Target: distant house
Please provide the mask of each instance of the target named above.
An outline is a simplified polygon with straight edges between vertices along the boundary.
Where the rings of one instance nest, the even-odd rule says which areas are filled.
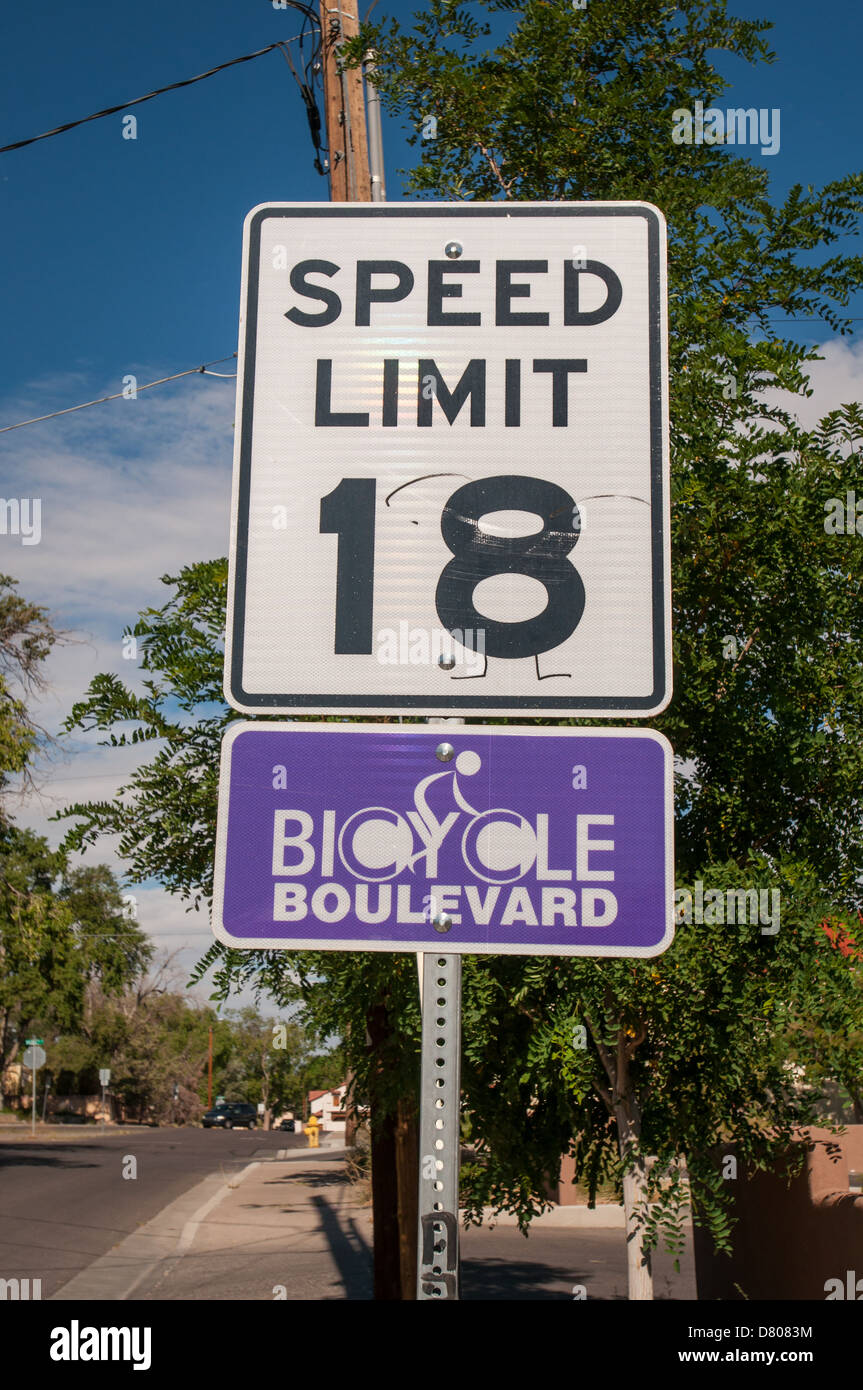
[[[317,1117],[324,1132],[333,1132],[344,1133],[346,1126],[346,1114],[343,1107],[347,1090],[347,1083],[343,1083],[339,1086],[327,1091],[315,1090],[308,1092],[309,1112]]]

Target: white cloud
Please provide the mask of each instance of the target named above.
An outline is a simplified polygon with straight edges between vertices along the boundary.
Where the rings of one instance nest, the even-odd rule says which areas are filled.
[[[167,596],[158,578],[192,562],[225,554],[228,546],[234,397],[233,383],[195,377],[134,399],[114,401],[85,412],[47,422],[1,437],[4,495],[42,499],[42,539],[38,545],[24,545],[18,537],[0,536],[0,568],[19,579],[21,592],[34,601],[48,605],[60,625],[84,626],[102,635],[120,631],[146,604],[163,603]],[[16,413],[7,403],[4,415]]]
[[[813,394],[807,398],[796,397],[784,392],[767,392],[764,397],[770,402],[780,402],[797,416],[804,428],[811,429],[830,411],[850,402],[863,402],[863,341],[854,343],[843,339],[834,339],[818,346],[818,352],[824,360],[808,364],[807,369]]]
[[[159,578],[193,562],[228,553],[234,398],[234,382],[195,377],[140,395],[137,400],[120,400],[0,436],[4,496],[42,499],[42,539],[38,545],[24,546],[17,536],[0,535],[0,571],[15,576],[22,596],[47,608],[55,625],[69,630],[71,642],[55,647],[44,669],[50,687],[32,709],[36,720],[54,735],[97,673],[114,672],[131,688],[140,688],[142,676],[136,661],[124,660],[120,633],[144,608],[166,603],[172,592]],[[48,819],[64,806],[80,800],[111,800],[137,764],[152,757],[156,747],[101,748],[99,733],[67,736],[37,770],[37,791],[11,800],[10,809],[16,821],[59,845],[71,822]],[[139,899],[138,921],[160,950],[178,950],[180,985],[212,940],[207,911],[186,913],[184,903],[158,886],[131,890]],[[34,383],[26,397],[6,401],[1,416],[11,422],[118,389],[118,384],[98,384],[73,374],[61,381]],[[124,871],[115,836],[103,838],[77,861],[108,864],[120,879]],[[206,981],[193,992],[204,999],[210,991]]]

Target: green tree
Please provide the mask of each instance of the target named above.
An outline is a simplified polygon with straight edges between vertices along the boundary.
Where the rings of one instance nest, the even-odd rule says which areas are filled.
[[[805,997],[817,1006],[802,1011],[793,1000],[789,1009],[786,1035],[790,1059],[803,1070],[808,1080],[815,1085],[833,1082],[848,1096],[855,1124],[863,1124],[863,1013],[860,1003],[863,992],[863,948],[860,944],[860,927],[863,923],[863,915],[859,914],[854,934],[846,921],[825,919],[820,923],[809,941],[805,966],[807,976]]]
[[[61,636],[53,626],[46,610],[23,599],[15,592],[18,581],[0,573],[0,824],[9,819],[3,803],[16,778],[30,780],[33,756],[40,747],[44,749],[51,741],[38,726],[28,708],[28,700],[45,689],[44,662],[54,644]]]
[[[485,5],[503,35],[495,44],[467,8],[434,0],[407,32],[394,24],[366,29],[354,52],[374,47],[382,99],[420,135],[425,116],[437,119],[436,139],[424,142],[407,186],[415,193],[458,199],[647,199],[663,209],[669,230],[675,699],[658,722],[678,752],[678,874],[724,888],[761,886],[783,892],[783,925],[777,935],[687,925],[660,961],[607,962],[481,957],[466,962],[464,1095],[478,1156],[465,1175],[469,1210],[507,1206],[529,1221],[574,1134],[579,1175],[591,1185],[604,1170],[622,1175],[627,1199],[632,1296],[650,1296],[649,1249],[662,1227],[674,1242],[681,1201],[680,1158],[695,1179],[695,1211],[721,1246],[728,1241],[723,1195],[709,1161],[716,1143],[733,1142],[758,1164],[772,1162],[811,1102],[790,1071],[792,1026],[816,1019],[826,971],[812,969],[813,934],[823,917],[859,909],[861,853],[861,556],[852,539],[824,530],[825,506],[859,479],[861,412],[853,403],[806,432],[778,392],[807,393],[807,364],[818,355],[782,334],[780,320],[813,316],[845,332],[839,310],[863,281],[863,264],[839,245],[859,227],[863,179],[855,174],[818,190],[798,188],[774,206],[764,170],[722,146],[674,144],[674,111],[717,102],[727,89],[712,54],[767,60],[764,24],[729,18],[722,0],[604,0],[581,11],[560,0]],[[77,806],[70,846],[118,832],[135,876],[157,875],[177,892],[210,896],[218,739],[229,717],[220,701],[224,564],[184,569],[168,605],[145,614],[136,628],[154,679],[140,698],[103,675],[72,714],[73,725],[107,731],[112,741],[162,739],[156,759],[133,776],[125,803]],[[410,958],[230,952],[216,946],[207,955],[221,992],[252,978],[282,1002],[302,1001],[315,1027],[340,1032],[357,1088],[385,1110],[415,1092],[419,1019],[414,963]],[[849,1025],[859,1026],[859,1006],[833,982],[830,994]],[[573,1029],[582,1025],[586,1046],[572,1046]],[[648,1212],[651,1187],[662,1200]]]
[[[314,1041],[297,1021],[276,1020],[262,1016],[252,1004],[227,1014],[231,1030],[231,1054],[220,1076],[220,1090],[228,1099],[262,1102],[268,1114],[290,1106],[302,1114],[302,1100],[307,1078],[319,1075],[323,1063],[333,1068],[333,1059],[314,1056]],[[313,1080],[308,1080],[308,1086],[318,1084]]]
[[[57,1095],[94,1094],[99,1088],[99,1068],[111,1069],[110,1092],[124,1117],[158,1123],[198,1123],[207,1103],[208,1032],[213,1031],[214,1068],[217,1079],[229,1062],[235,1042],[231,1020],[217,1016],[212,1008],[190,999],[173,987],[172,956],[144,968],[121,989],[108,994],[98,982],[90,987],[84,1015],[73,1030],[60,1035],[52,1048],[51,1059]]]
[[[108,993],[120,991],[146,965],[152,949],[144,933],[125,917],[119,887],[107,867],[70,869],[64,851],[51,851],[45,839],[7,823],[0,827],[0,1074],[17,1056],[25,1033],[34,1029],[47,1036],[78,1029],[85,1017],[91,990],[97,987]]]
[[[101,1058],[100,1065],[111,1067],[111,1092],[120,1102],[125,1113],[140,1120],[158,1123],[197,1123],[205,1106],[209,1026],[214,1026],[213,1010],[190,1003],[182,994],[154,984],[159,974],[118,1000],[106,1000],[101,1013],[94,1019],[93,1043]]]
[[[342,1084],[346,1080],[343,1054],[340,1048],[330,1052],[313,1054],[308,1060],[301,1072],[300,1102],[308,1090],[330,1090]]]

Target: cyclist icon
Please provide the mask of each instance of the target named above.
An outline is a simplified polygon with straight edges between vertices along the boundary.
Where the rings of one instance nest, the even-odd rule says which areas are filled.
[[[472,875],[488,883],[505,885],[517,881],[530,869],[537,857],[536,830],[524,816],[509,808],[496,808],[480,811],[468,800],[460,780],[473,777],[481,770],[482,760],[476,751],[465,748],[457,755],[453,769],[431,774],[419,782],[413,792],[414,808],[403,813],[386,807],[370,806],[357,811],[343,824],[338,843],[340,859],[356,878],[377,883],[395,878],[406,869],[415,874],[417,864],[424,860],[427,879],[437,877],[439,852],[447,837],[464,815],[469,819],[460,828],[460,848],[463,862]],[[441,819],[429,805],[428,790],[445,779],[451,779],[451,795],[458,809],[448,811]]]

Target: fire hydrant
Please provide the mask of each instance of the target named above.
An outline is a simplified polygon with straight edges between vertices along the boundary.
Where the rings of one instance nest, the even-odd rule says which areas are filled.
[[[306,1130],[308,1134],[309,1147],[319,1147],[319,1121],[315,1115],[311,1115],[305,1123]]]

